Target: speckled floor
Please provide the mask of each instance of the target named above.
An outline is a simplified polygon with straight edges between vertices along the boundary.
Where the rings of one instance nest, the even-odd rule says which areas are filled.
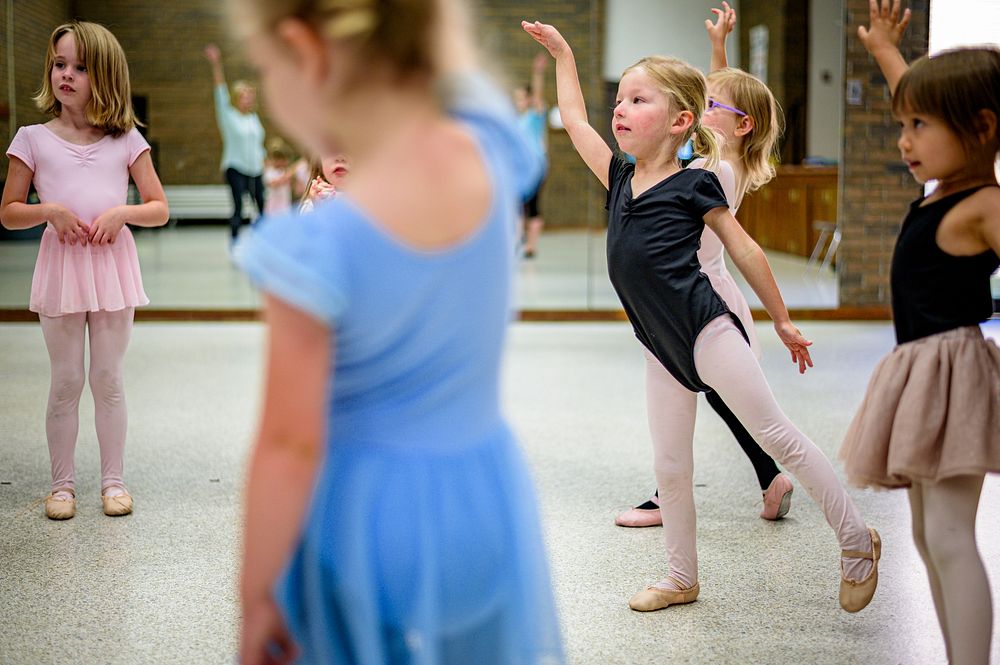
[[[852,491],[866,519],[882,532],[884,548],[880,590],[869,609],[849,616],[837,607],[837,544],[816,508],[798,488],[789,518],[774,524],[757,519],[759,495],[752,470],[719,420],[705,408],[696,430],[696,473],[702,594],[697,603],[650,614],[632,613],[625,602],[634,591],[665,575],[661,529],[627,530],[613,526],[613,515],[653,489],[644,411],[641,354],[625,324],[515,324],[505,375],[507,410],[522,439],[538,483],[566,646],[571,663],[944,663],[944,656],[923,569],[910,539],[905,495]],[[257,324],[147,324],[137,327],[126,363],[130,421],[126,476],[136,500],[136,514],[112,520],[99,512],[97,451],[89,393],[84,394],[78,455],[79,516],[65,523],[45,520],[40,503],[49,482],[43,422],[48,363],[37,324],[0,324],[0,663],[232,663],[236,640],[235,573],[241,483],[258,400],[263,329]],[[767,324],[758,329],[765,346],[765,368],[777,398],[791,418],[833,456],[875,362],[893,343],[889,325],[805,322],[817,367],[803,377],[795,372]],[[989,478],[980,510],[979,543],[994,581],[1000,573],[1000,481]],[[1000,640],[994,639],[993,657],[1000,663]]]

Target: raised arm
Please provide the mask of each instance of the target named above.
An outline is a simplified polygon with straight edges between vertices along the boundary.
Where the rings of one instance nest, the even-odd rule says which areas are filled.
[[[547,56],[543,53],[538,53],[534,59],[532,65],[532,73],[530,95],[531,93],[531,103],[534,109],[540,113],[545,112],[544,83],[546,70],[548,62]]]
[[[728,35],[734,28],[736,20],[736,13],[727,2],[722,2],[722,9],[712,7],[711,12],[716,15],[716,20],[705,19],[705,24],[711,46],[711,56],[710,71],[714,71],[728,67],[728,59],[726,51],[726,40]]]
[[[876,0],[869,0],[870,16],[870,25],[867,29],[863,26],[859,26],[858,35],[864,46],[875,59],[887,81],[891,94],[894,94],[899,80],[907,70],[908,66],[898,48],[899,43],[911,18],[911,13],[909,8],[900,14],[901,4],[900,0]]]
[[[612,151],[595,129],[588,122],[586,106],[579,80],[574,56],[568,44],[559,32],[552,26],[537,22],[531,23],[525,21],[521,24],[525,31],[546,48],[556,61],[557,97],[561,118],[575,148],[590,169],[599,179],[604,186],[608,188],[608,172],[612,156]]]
[[[764,253],[757,243],[748,235],[728,209],[720,207],[710,211],[704,216],[704,221],[720,239],[723,243],[727,252],[758,297],[772,319],[777,334],[791,354],[792,361],[798,364],[800,374],[813,365],[808,348],[813,343],[803,337],[799,330],[793,325]]]
[[[204,49],[204,55],[211,65],[214,85],[225,85],[225,79],[221,59],[221,52],[217,45],[213,44],[209,44]]]

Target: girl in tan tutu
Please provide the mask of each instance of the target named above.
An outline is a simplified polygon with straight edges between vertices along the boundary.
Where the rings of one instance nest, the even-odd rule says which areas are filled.
[[[876,366],[864,400],[850,427],[841,452],[849,478],[858,485],[908,489],[915,544],[927,568],[932,596],[951,665],[988,663],[992,622],[989,584],[975,541],[976,514],[985,473],[1000,471],[1000,349],[984,337],[978,324],[992,316],[989,277],[1000,264],[1000,193],[994,167],[1000,148],[1000,49],[986,47],[957,49],[921,58],[908,67],[896,46],[909,20],[909,10],[901,14],[899,0],[871,0],[871,26],[858,28],[861,40],[880,65],[893,94],[892,109],[902,128],[898,144],[903,159],[918,182],[938,181],[932,193],[912,203],[897,240],[891,268],[892,309],[898,346]]]

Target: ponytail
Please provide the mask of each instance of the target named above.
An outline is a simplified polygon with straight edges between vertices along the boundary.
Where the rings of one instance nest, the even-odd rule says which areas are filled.
[[[720,160],[721,154],[717,138],[714,132],[705,126],[699,121],[694,130],[693,135],[693,143],[694,153],[704,158],[705,162],[704,168],[708,170],[714,170],[717,166]]]

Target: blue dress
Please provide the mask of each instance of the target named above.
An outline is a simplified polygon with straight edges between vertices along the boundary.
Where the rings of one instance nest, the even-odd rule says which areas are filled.
[[[464,77],[459,86],[463,93],[448,106],[476,140],[492,182],[493,196],[488,218],[468,239],[444,251],[417,251],[399,242],[343,196],[327,202],[307,216],[266,219],[238,250],[238,260],[260,288],[326,322],[334,333],[333,367],[329,386],[325,453],[301,537],[274,592],[304,663],[415,664],[477,664],[562,663],[563,655],[533,486],[515,439],[500,410],[500,367],[511,303],[515,221],[521,194],[534,185],[540,165],[518,130],[515,116],[503,96],[481,77]]]

